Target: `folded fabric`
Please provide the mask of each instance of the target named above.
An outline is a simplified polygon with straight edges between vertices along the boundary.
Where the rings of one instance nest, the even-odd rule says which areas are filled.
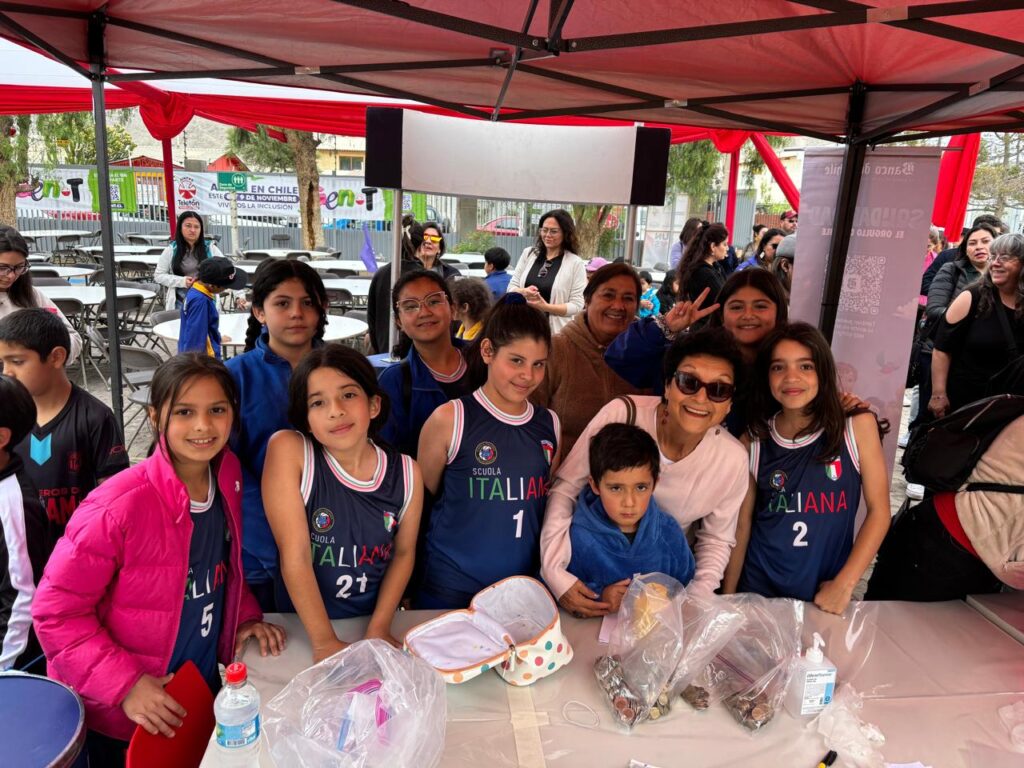
[[[640,521],[634,540],[630,542],[628,538],[608,516],[600,499],[589,487],[585,487],[578,497],[570,529],[572,556],[567,570],[598,595],[608,585],[639,573],[661,572],[673,577],[684,585],[689,583],[695,573],[695,561],[683,531],[676,520],[660,509],[652,497],[646,513]]]

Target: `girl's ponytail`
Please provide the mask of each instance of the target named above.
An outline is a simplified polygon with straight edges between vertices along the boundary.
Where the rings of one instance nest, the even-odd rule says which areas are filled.
[[[247,327],[245,341],[244,352],[247,352],[255,348],[256,342],[262,332],[262,326],[250,309],[250,312],[247,323]]]

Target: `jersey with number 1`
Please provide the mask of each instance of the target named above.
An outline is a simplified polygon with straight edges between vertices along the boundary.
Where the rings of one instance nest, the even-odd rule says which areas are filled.
[[[791,441],[780,436],[772,418],[768,439],[754,441],[751,446],[751,473],[756,478],[757,492],[750,537],[739,587],[741,591],[758,593],[767,597],[785,597],[812,601],[821,583],[835,577],[846,562],[852,548],[855,520],[861,496],[861,479],[859,459],[851,420],[847,418],[839,454],[827,461],[819,460],[825,435],[820,431]]]
[[[371,614],[375,607],[380,584],[392,559],[395,535],[413,495],[413,466],[411,457],[373,445],[377,460],[376,470],[368,482],[351,477],[325,448],[304,437],[304,459],[300,485],[309,530],[313,569],[328,616],[331,620]],[[282,584],[278,591],[278,606],[283,611],[295,611]]]
[[[480,389],[472,394],[453,401],[454,423],[440,494],[433,506],[426,538],[422,591],[431,597],[431,604],[462,609],[476,592],[510,575],[535,575],[539,568],[539,542],[551,466],[557,449],[559,426],[556,414],[528,403],[524,414],[515,417],[500,411]]]

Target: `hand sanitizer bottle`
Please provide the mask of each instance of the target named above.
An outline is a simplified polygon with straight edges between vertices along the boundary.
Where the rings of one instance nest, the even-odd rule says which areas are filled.
[[[813,646],[808,648],[803,656],[797,659],[787,692],[785,706],[788,712],[795,717],[804,717],[818,714],[832,701],[836,682],[837,670],[834,664],[823,655],[824,639],[817,633],[813,634]]]

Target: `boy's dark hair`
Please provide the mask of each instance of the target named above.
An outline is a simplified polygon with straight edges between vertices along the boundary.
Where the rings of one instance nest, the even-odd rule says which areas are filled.
[[[36,422],[37,414],[35,403],[25,386],[10,376],[0,375],[0,401],[5,405],[0,410],[0,428],[8,428],[11,432],[10,442],[2,450],[10,453],[14,447],[27,437]]]
[[[55,313],[43,308],[27,308],[16,311],[0,320],[0,342],[19,345],[38,354],[41,360],[45,361],[54,349],[60,347],[65,349],[66,355],[70,355],[71,347],[70,334],[62,321]]]
[[[653,283],[653,278],[651,272],[644,270],[639,272],[639,278],[643,281],[649,284]]]
[[[504,248],[498,247],[494,247],[487,250],[484,254],[484,258],[485,262],[490,264],[494,267],[496,271],[501,271],[507,269],[511,262],[511,256]]]
[[[590,476],[597,485],[606,473],[639,467],[646,467],[650,469],[654,482],[658,480],[660,469],[660,453],[657,443],[649,433],[636,426],[623,423],[611,423],[606,425],[591,438],[589,448],[589,464]]]
[[[339,343],[328,343],[311,351],[300,362],[293,372],[289,384],[288,418],[293,427],[313,441],[317,442],[309,427],[308,410],[308,381],[313,372],[322,368],[330,368],[348,376],[364,391],[368,398],[380,396],[380,413],[370,421],[368,432],[369,438],[374,438],[387,421],[390,406],[388,396],[380,386],[373,367],[364,355],[350,347]]]

